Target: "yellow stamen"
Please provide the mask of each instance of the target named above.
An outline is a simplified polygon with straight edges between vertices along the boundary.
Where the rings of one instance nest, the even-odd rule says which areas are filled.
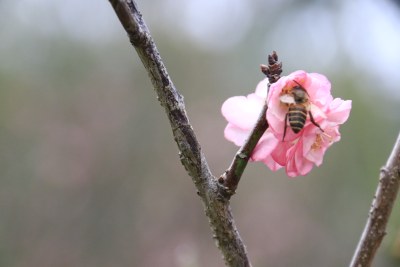
[[[322,137],[323,137],[327,138],[328,142],[332,142],[333,140],[332,136],[331,136],[325,132],[322,133]]]
[[[312,150],[316,150],[321,149],[322,146],[324,141],[332,142],[333,140],[333,139],[330,135],[325,132],[320,133],[322,134],[317,134],[316,137],[315,141],[312,145],[311,148]]]
[[[317,150],[321,148],[322,146],[323,139],[322,138],[320,134],[317,134],[316,137],[315,142],[312,144],[311,149],[313,150]]]

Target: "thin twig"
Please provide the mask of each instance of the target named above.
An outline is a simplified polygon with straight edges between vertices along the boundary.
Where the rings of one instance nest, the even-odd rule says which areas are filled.
[[[371,266],[374,257],[386,233],[386,228],[400,185],[400,133],[386,164],[381,170],[380,174],[379,183],[370,210],[368,219],[361,237],[352,259],[350,267],[367,267]]]
[[[268,108],[266,99],[264,105],[260,113],[256,123],[242,147],[238,151],[235,156],[229,168],[222,174],[218,180],[227,190],[228,194],[232,195],[234,194],[242,175],[245,169],[253,151],[261,137],[268,128],[268,123],[266,119],[266,113]],[[268,56],[268,66],[264,65],[261,65],[261,71],[266,75],[269,80],[269,86],[279,80],[282,72],[282,63],[278,62],[278,58],[277,54],[274,50],[271,55]]]
[[[232,195],[235,193],[237,187],[243,173],[246,167],[252,153],[258,142],[264,133],[268,128],[268,123],[266,119],[266,112],[268,107],[266,100],[260,113],[256,123],[245,143],[237,152],[231,164],[228,169],[224,174],[219,177],[219,183],[223,185],[227,188],[227,192]]]
[[[203,202],[207,216],[215,239],[218,247],[223,255],[227,266],[238,267],[250,267],[251,264],[248,258],[246,250],[235,225],[229,204],[229,198],[225,193],[225,188],[220,185],[212,174],[209,168],[188,118],[186,114],[183,98],[176,89],[170,78],[148,29],[139,11],[135,2],[131,0],[109,0],[128,35],[150,77],[159,100],[161,104],[164,108],[170,122],[174,138],[179,148],[181,161],[187,171],[191,177]]]

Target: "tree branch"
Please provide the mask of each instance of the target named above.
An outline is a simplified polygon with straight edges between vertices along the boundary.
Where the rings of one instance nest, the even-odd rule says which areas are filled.
[[[400,185],[400,133],[389,157],[385,167],[381,168],[379,182],[369,213],[369,216],[363,232],[351,262],[350,267],[370,267],[377,250],[381,243],[386,233],[386,228]]]
[[[225,188],[219,184],[211,172],[206,161],[186,113],[183,98],[176,89],[170,78],[148,29],[139,11],[135,2],[131,0],[109,0],[126,32],[132,44],[135,48],[144,66],[147,70],[160,103],[164,108],[169,120],[173,133],[174,138],[178,146],[180,158],[182,163],[192,179],[204,204],[206,214],[213,232],[213,236],[224,257],[227,266],[243,267],[247,267],[251,266],[245,247],[241,239],[234,222],[229,204],[229,195],[225,193]]]
[[[266,119],[266,113],[268,108],[266,99],[265,102],[254,127],[250,133],[249,136],[243,145],[238,151],[235,156],[229,168],[222,174],[218,180],[227,190],[230,195],[234,194],[243,173],[245,169],[253,151],[261,137],[268,128],[268,123]],[[261,71],[266,75],[269,80],[269,86],[279,80],[282,72],[282,63],[278,62],[278,58],[277,54],[274,50],[271,55],[268,56],[268,66],[264,65],[261,65]]]

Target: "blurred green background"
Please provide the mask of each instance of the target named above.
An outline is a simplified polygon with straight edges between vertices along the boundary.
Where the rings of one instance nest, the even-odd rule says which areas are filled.
[[[180,164],[177,148],[163,110],[157,101],[148,77],[108,1],[1,0],[0,8],[0,266],[58,266],[97,266],[175,266],[180,267],[223,266],[220,253],[216,248],[200,200],[190,179]],[[258,65],[266,62],[267,54],[276,49],[284,65],[284,75],[298,69],[326,74],[333,84],[333,96],[354,100],[350,120],[341,128],[342,140],[327,152],[322,166],[313,170],[308,176],[290,179],[281,171],[274,173],[261,164],[250,164],[232,201],[232,206],[241,235],[245,242],[254,266],[348,266],[363,228],[376,186],[380,167],[385,163],[399,131],[400,77],[400,9],[393,1],[330,1],[152,0],[138,3],[176,86],[185,97],[188,113],[214,174],[219,175],[227,168],[237,148],[222,137],[226,123],[220,112],[221,103],[230,96],[250,94],[263,77]],[[400,228],[400,207],[396,204],[387,233],[373,266],[399,266],[400,246],[396,236]]]

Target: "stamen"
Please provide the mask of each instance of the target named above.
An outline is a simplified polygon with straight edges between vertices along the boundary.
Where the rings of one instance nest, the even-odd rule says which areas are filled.
[[[321,149],[322,146],[324,142],[329,142],[329,143],[333,141],[333,139],[330,135],[325,132],[320,133],[322,134],[317,134],[314,142],[311,147],[312,150],[316,150]]]
[[[316,137],[315,142],[312,144],[311,149],[313,150],[317,150],[321,148],[322,146],[323,139],[322,138],[320,134],[317,134]]]
[[[333,140],[332,136],[331,136],[324,131],[323,133],[322,131],[322,136],[326,138],[327,138],[328,143],[329,142],[332,142]]]

